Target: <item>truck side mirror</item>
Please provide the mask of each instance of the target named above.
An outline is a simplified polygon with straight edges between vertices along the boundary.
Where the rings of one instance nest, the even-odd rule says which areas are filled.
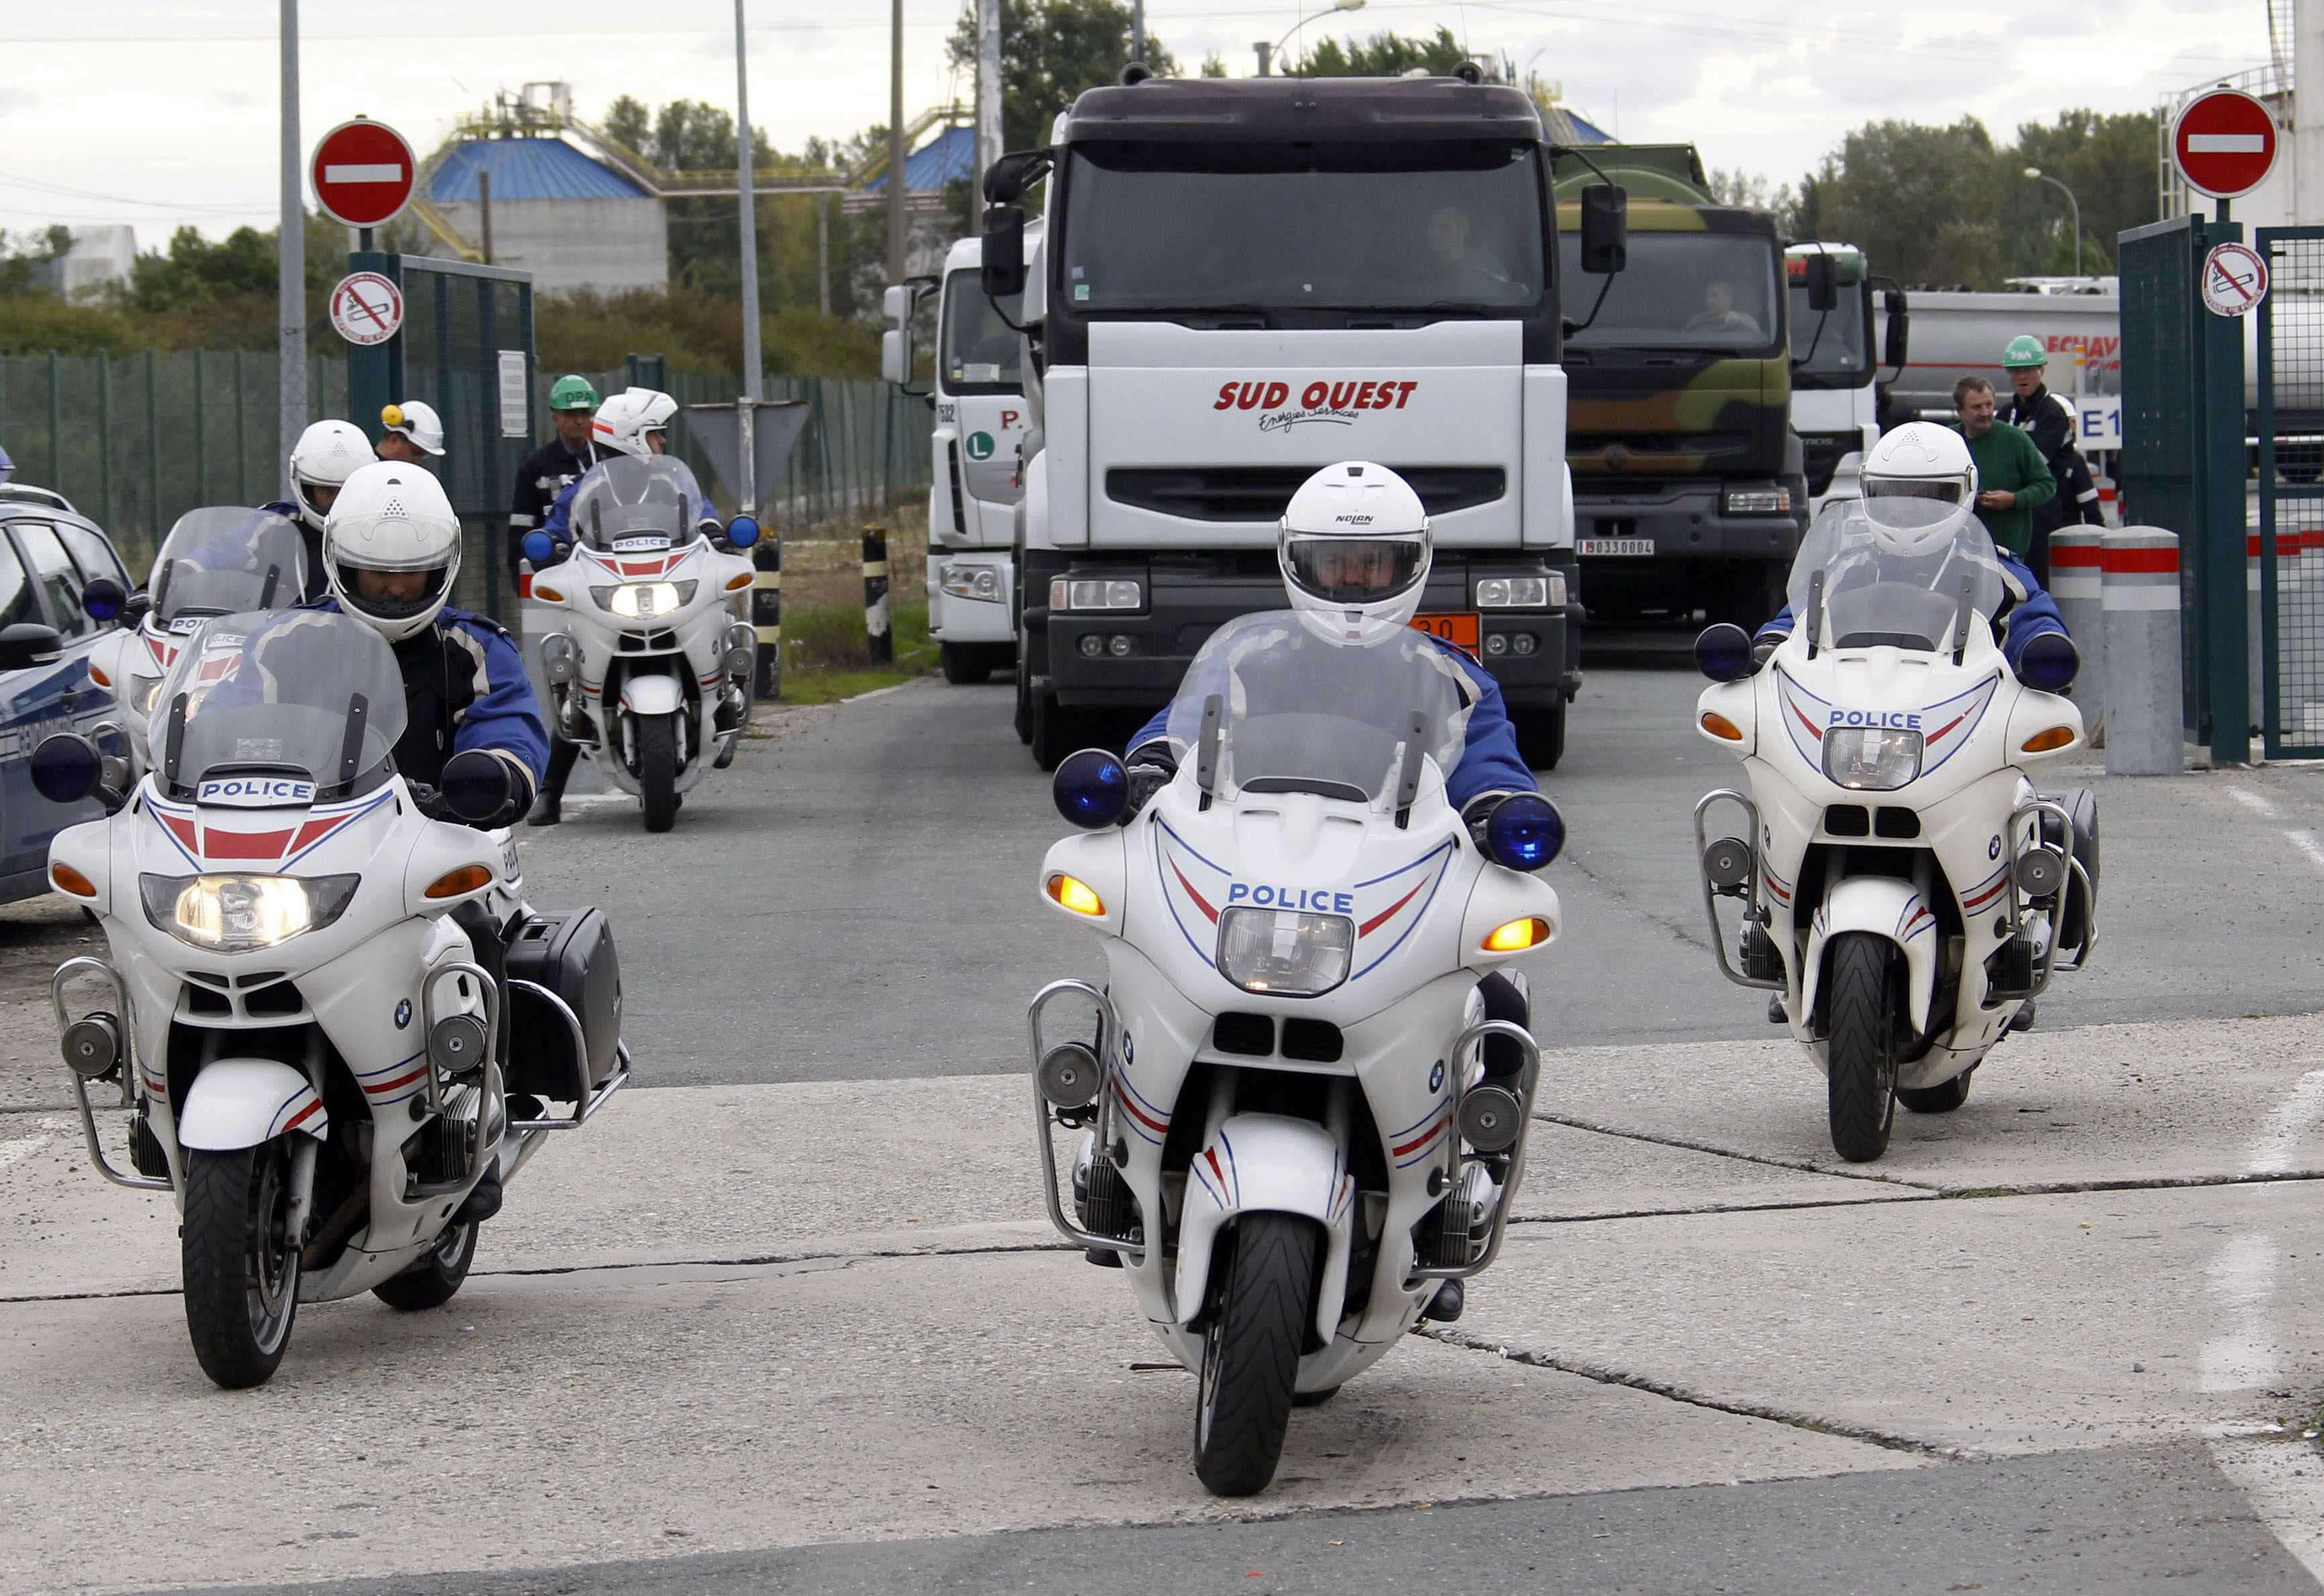
[[[1838,288],[1836,262],[1829,254],[1819,253],[1804,258],[1804,281],[1809,309],[1818,312],[1829,312],[1838,306]]]
[[[881,375],[884,381],[900,387],[908,384],[911,376],[912,354],[908,330],[904,328],[891,327],[881,333]],[[890,290],[891,294],[899,291]]]
[[[1909,344],[1909,321],[1906,295],[1903,289],[1892,288],[1884,291],[1883,306],[1886,320],[1882,360],[1884,366],[1902,371],[1907,362]]]
[[[1627,266],[1627,190],[1618,185],[1599,184],[1584,188],[1580,194],[1581,263],[1582,271],[1592,275],[1621,272]]]
[[[899,284],[890,286],[884,291],[882,300],[882,317],[892,326],[902,326],[908,323],[913,309],[913,295],[909,285]]]
[[[1022,209],[1013,205],[995,205],[988,208],[984,217],[981,272],[981,284],[987,299],[997,300],[1021,294],[1025,286],[1024,240],[1026,219]]]

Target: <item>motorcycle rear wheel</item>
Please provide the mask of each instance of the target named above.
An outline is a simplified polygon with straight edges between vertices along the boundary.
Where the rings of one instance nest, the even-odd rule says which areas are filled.
[[[300,1269],[300,1249],[288,1234],[290,1148],[286,1136],[256,1147],[228,1151],[188,1149],[181,1245],[185,1314],[195,1354],[205,1373],[219,1387],[234,1390],[263,1384],[278,1368],[295,1324]]]
[[[475,1255],[480,1226],[471,1222],[448,1228],[434,1247],[403,1272],[373,1288],[373,1295],[386,1305],[401,1312],[423,1311],[445,1305],[458,1292],[466,1278]]]
[[[643,804],[645,831],[663,834],[673,828],[678,807],[675,782],[678,764],[678,711],[668,714],[639,716],[636,726],[639,783]]]
[[[1902,959],[1890,941],[1869,932],[1847,932],[1831,940],[1828,1009],[1831,1022],[1827,1050],[1829,1129],[1834,1149],[1844,1160],[1861,1163],[1880,1158],[1889,1143],[1896,1097],[1898,1017],[1903,1008]]]
[[[1275,1213],[1254,1213],[1238,1218],[1219,1266],[1217,1296],[1207,1318],[1198,1388],[1194,1450],[1194,1471],[1207,1489],[1220,1496],[1250,1496],[1266,1488],[1277,1469],[1286,1436],[1298,1362],[1315,1286],[1317,1228],[1309,1219]]]

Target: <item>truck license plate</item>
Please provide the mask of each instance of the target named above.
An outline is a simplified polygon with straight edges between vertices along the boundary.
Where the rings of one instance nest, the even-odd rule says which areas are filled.
[[[1579,540],[1579,553],[1587,556],[1653,557],[1655,551],[1655,540],[1636,538],[1599,538]]]
[[[1480,645],[1480,614],[1472,613],[1424,613],[1416,615],[1411,625],[1462,650],[1474,657],[1478,657]]]

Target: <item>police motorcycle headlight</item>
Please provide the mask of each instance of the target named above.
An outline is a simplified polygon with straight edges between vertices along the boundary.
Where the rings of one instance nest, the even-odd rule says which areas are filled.
[[[140,875],[141,896],[149,922],[190,946],[217,953],[239,953],[274,946],[305,932],[328,927],[345,912],[362,880],[359,874],[311,877],[226,873],[176,877],[151,874]]]
[[[1923,748],[1923,735],[1918,731],[1890,728],[1833,726],[1827,729],[1823,742],[1822,759],[1824,774],[1836,785],[1851,790],[1886,791],[1904,787],[1919,775]]]
[[[675,612],[691,603],[698,586],[695,580],[680,582],[628,583],[591,587],[592,595],[600,607],[624,619],[646,618]]]
[[[1249,992],[1286,997],[1314,997],[1330,992],[1347,981],[1355,937],[1353,920],[1346,917],[1274,909],[1238,908],[1226,909],[1221,918],[1216,966],[1228,980]]]
[[[150,678],[132,675],[127,680],[125,700],[137,714],[150,717],[161,688],[163,678],[157,677]]]

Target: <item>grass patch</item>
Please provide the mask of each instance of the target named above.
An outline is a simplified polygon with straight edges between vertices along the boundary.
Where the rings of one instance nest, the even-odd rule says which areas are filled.
[[[784,606],[781,702],[798,705],[827,703],[907,681],[933,669],[937,664],[938,650],[928,635],[925,600],[895,604],[890,611],[896,657],[891,667],[874,667],[870,660],[861,604],[830,603]]]

